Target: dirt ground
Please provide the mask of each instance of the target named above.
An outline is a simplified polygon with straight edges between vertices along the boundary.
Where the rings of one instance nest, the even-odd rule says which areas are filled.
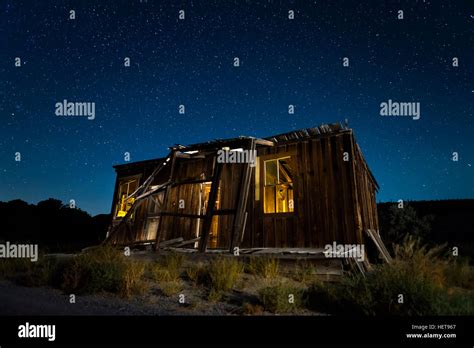
[[[220,302],[210,305],[191,305],[188,298],[188,303],[180,304],[178,300],[178,295],[174,298],[161,295],[157,289],[151,288],[146,295],[139,296],[129,299],[124,299],[112,294],[107,293],[76,296],[76,303],[70,303],[70,296],[58,290],[44,287],[38,288],[23,287],[8,281],[0,281],[0,315],[119,315],[225,315],[234,314],[237,307],[226,303]]]
[[[213,316],[246,315],[245,305],[258,303],[258,290],[267,285],[264,280],[244,273],[232,291],[226,292],[220,300],[211,301],[208,297],[208,289],[182,279],[178,281],[177,289],[172,289],[171,293],[164,290],[163,285],[150,279],[145,280],[146,284],[146,291],[141,295],[135,295],[130,298],[123,298],[116,294],[109,293],[75,294],[75,303],[71,303],[69,294],[65,294],[60,290],[49,287],[26,287],[7,280],[0,280],[0,315],[71,315],[75,316],[86,315],[139,315],[159,315],[163,316],[174,315],[209,315]],[[157,259],[156,254],[147,252],[133,252],[133,259],[149,262]],[[185,267],[208,260],[209,256],[205,257],[198,255],[186,255]],[[291,315],[316,315],[320,314],[299,308]],[[255,313],[251,315],[276,315],[266,311],[262,308]],[[71,257],[71,255],[56,255],[57,258]],[[287,279],[297,285],[294,281]]]

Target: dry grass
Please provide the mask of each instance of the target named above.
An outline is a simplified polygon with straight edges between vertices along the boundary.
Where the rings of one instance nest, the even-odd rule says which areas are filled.
[[[205,283],[205,280],[207,272],[206,266],[202,263],[198,263],[192,265],[186,269],[186,275],[187,277],[191,282],[194,286]]]
[[[143,282],[143,276],[145,271],[145,267],[143,263],[131,260],[123,255],[123,253],[111,247],[106,246],[93,249],[72,259],[61,267],[61,288],[67,292],[90,293],[105,291],[119,294],[125,297],[141,293],[145,290],[145,286]]]
[[[459,287],[467,289],[474,291],[474,267],[470,266],[467,258],[456,257],[451,260],[447,268],[445,276],[447,281],[450,286],[455,287]]]
[[[177,294],[183,290],[183,283],[179,280],[175,280],[171,281],[168,281],[160,283],[160,289],[163,293],[165,295],[169,297],[173,296]]]
[[[251,274],[256,275],[269,280],[276,279],[279,275],[279,263],[278,259],[264,256],[259,257],[252,257],[249,261],[247,267],[247,271]]]
[[[315,279],[315,270],[316,272],[314,265],[307,261],[299,261],[296,266],[294,270],[290,273],[290,277],[295,280],[301,283],[307,283]]]
[[[395,257],[393,263],[375,266],[373,271],[365,277],[359,274],[345,277],[339,284],[327,284],[315,283],[308,291],[310,308],[337,314],[390,315],[465,315],[474,313],[474,297],[471,291],[454,291],[448,275],[451,269],[452,263],[448,258],[443,255],[443,247],[430,248],[421,244],[419,240],[408,236],[401,245],[395,246]],[[401,302],[400,295],[404,296]]]
[[[278,284],[260,289],[259,294],[259,298],[265,310],[275,313],[288,313],[293,312],[301,308],[305,305],[305,294],[303,288],[293,286],[287,282],[281,280]]]
[[[417,279],[430,280],[437,286],[441,287],[446,285],[446,274],[449,267],[449,260],[443,255],[444,253],[445,245],[430,248],[426,245],[422,245],[420,239],[407,234],[402,243],[394,246],[394,251],[395,257],[392,266],[407,274],[417,278]]]
[[[141,294],[145,292],[147,288],[145,283],[143,280],[143,276],[145,272],[145,265],[143,262],[135,261],[129,261],[126,265],[121,281],[120,294],[124,297],[130,297],[133,295]]]
[[[206,270],[207,276],[205,277],[210,287],[209,298],[210,300],[215,301],[220,299],[223,292],[230,290],[234,287],[240,276],[243,271],[243,267],[242,263],[235,259],[230,257],[217,257],[210,262]]]
[[[149,265],[149,272],[152,279],[157,281],[161,281],[170,282],[177,281],[180,277],[183,264],[184,260],[184,255],[176,253],[172,253],[166,255],[161,259]]]
[[[242,304],[242,313],[245,315],[262,315],[264,311],[264,309],[261,305],[257,304],[253,304],[246,302]]]
[[[32,262],[28,259],[22,258],[12,258],[8,259],[0,259],[0,279],[10,279],[20,273],[26,272],[30,270],[32,266]]]

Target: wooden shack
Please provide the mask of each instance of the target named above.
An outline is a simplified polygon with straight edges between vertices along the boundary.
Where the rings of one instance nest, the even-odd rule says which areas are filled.
[[[106,242],[116,245],[128,245],[136,243],[150,243],[157,247],[162,243],[179,238],[181,245],[203,252],[210,249],[232,250],[236,247],[245,248],[321,248],[334,242],[345,244],[364,244],[367,230],[378,231],[376,203],[377,182],[369,169],[351,130],[337,123],[294,131],[261,139],[248,137],[212,141],[186,146],[178,145],[171,147],[169,155],[163,158],[114,166],[117,175],[111,212],[113,218]],[[245,154],[251,154],[255,154],[255,159],[245,161]]]

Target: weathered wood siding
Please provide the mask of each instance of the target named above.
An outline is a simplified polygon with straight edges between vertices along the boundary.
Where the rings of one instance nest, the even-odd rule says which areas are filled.
[[[376,205],[376,199],[375,195],[377,188],[376,184],[372,178],[371,174],[364,159],[361,151],[357,144],[355,144],[355,170],[357,186],[358,204],[361,216],[361,226],[363,231],[370,229],[378,231],[379,227],[377,210]]]
[[[350,130],[345,130],[335,133],[276,143],[274,147],[263,146],[257,147],[259,167],[252,175],[249,197],[246,211],[248,215],[241,247],[320,247],[333,243],[364,243],[364,229],[378,229],[378,223],[375,196],[377,185]],[[202,236],[205,213],[200,203],[201,183],[212,181],[216,167],[215,154],[208,152],[204,158],[175,158],[155,179],[152,185],[162,184],[171,179],[172,184],[165,190],[163,206],[159,213],[158,236],[160,241],[181,237],[186,240]],[[217,248],[230,248],[236,209],[241,195],[242,180],[245,169],[245,164],[223,164],[219,179],[219,190],[213,219],[218,221]],[[265,214],[263,209],[264,193],[264,160],[292,156],[293,166],[294,211],[290,213]],[[133,217],[133,227],[117,234],[116,239],[119,243],[129,243],[146,239],[146,221],[150,218],[147,199],[137,210]],[[157,166],[158,160],[117,167],[117,179],[112,208],[112,213],[117,202],[117,186],[121,178],[139,174],[141,185]],[[256,196],[257,182],[259,186],[259,200]],[[184,200],[184,208],[179,207],[180,200]]]
[[[124,165],[116,166],[116,171],[117,175],[111,209],[112,221],[112,225],[117,225],[121,219],[114,216],[115,212],[115,208],[118,201],[118,186],[122,179],[129,177],[139,177],[139,186],[152,174],[161,161],[159,160],[139,162]],[[148,205],[148,201],[144,201],[138,208],[131,221],[130,226],[125,227],[120,231],[114,235],[113,241],[118,244],[126,244],[140,241],[145,239],[145,230]],[[165,167],[155,178],[152,185],[157,185],[165,182],[168,178],[170,174],[170,167]]]
[[[165,205],[164,214],[169,213],[175,216],[163,216],[160,231],[160,240],[166,240],[179,237],[183,237],[186,240],[201,236],[203,223],[203,218],[198,217],[205,212],[199,209],[199,196],[201,188],[199,183],[186,183],[184,182],[195,180],[211,181],[214,167],[214,156],[209,156],[204,159],[177,159],[177,166],[172,181],[176,183],[169,189],[169,198],[165,198]],[[229,247],[234,216],[232,212],[235,210],[239,196],[238,190],[243,167],[241,164],[224,164],[222,169],[218,199],[218,203],[216,203],[218,215],[214,216],[217,221],[218,230],[217,247],[221,248],[225,248]],[[184,199],[185,209],[179,209],[179,200]],[[199,233],[196,235],[197,228]]]
[[[375,202],[375,184],[371,181],[365,164],[359,150],[355,148],[352,132],[344,132],[338,134],[289,143],[269,148],[260,148],[258,153],[260,160],[260,200],[255,200],[255,179],[252,185],[252,198],[249,203],[250,219],[247,225],[242,247],[322,247],[335,241],[339,243],[362,243],[361,228],[377,227],[377,216]],[[294,197],[295,205],[293,213],[264,214],[263,205],[263,161],[267,159],[288,156],[293,156],[295,165],[294,184]],[[344,153],[347,153],[348,161],[344,161]]]

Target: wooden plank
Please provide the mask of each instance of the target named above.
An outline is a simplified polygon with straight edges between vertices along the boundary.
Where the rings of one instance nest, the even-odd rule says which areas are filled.
[[[322,169],[320,164],[321,152],[320,141],[316,140],[311,140],[312,154],[312,169],[314,173],[312,181],[312,195],[315,196],[313,209],[314,211],[313,231],[314,235],[313,237],[314,245],[311,247],[321,247],[324,245],[323,230],[323,218],[322,214],[321,193],[321,175]]]
[[[303,143],[300,142],[295,145],[296,149],[296,155],[292,156],[295,162],[295,171],[294,186],[295,190],[294,199],[295,232],[294,238],[296,247],[300,247],[304,245],[305,223],[305,211],[306,213],[304,186],[305,188],[305,175],[304,173],[305,169],[304,162]]]
[[[344,222],[343,224],[344,228],[343,235],[344,239],[344,243],[357,243],[357,238],[354,236],[356,232],[354,224],[354,207],[352,207],[351,186],[351,181],[350,172],[352,168],[352,163],[354,160],[351,155],[350,139],[348,135],[343,136],[345,137],[340,138],[339,145],[338,145],[340,156],[343,156],[345,152],[349,155],[349,159],[347,162],[343,160],[343,157],[341,157],[342,177],[342,190],[343,208]]]
[[[214,214],[216,200],[218,192],[223,163],[217,162],[217,155],[214,158],[214,169],[213,178],[210,191],[206,213],[206,218],[204,219],[202,233],[199,245],[199,251],[202,253],[206,252],[209,239],[210,230],[212,225],[212,218]]]
[[[253,171],[253,166],[249,163],[245,163],[242,170],[243,172],[241,179],[241,184],[239,188],[238,198],[238,202],[236,206],[236,214],[234,220],[231,237],[229,251],[233,252],[234,247],[239,246],[241,241],[243,238],[243,232],[245,227],[244,222],[249,194],[250,187],[250,183]],[[251,152],[256,150],[256,144],[254,139],[251,139],[248,148]]]
[[[199,241],[200,239],[200,237],[196,237],[198,238],[194,238],[189,240],[185,240],[181,242],[176,244],[176,245],[173,246],[175,247],[181,247],[186,245],[193,244]]]
[[[365,269],[363,263],[353,258],[348,258],[345,260],[347,260],[352,270],[360,273],[365,277],[366,270]]]
[[[170,246],[174,244],[179,244],[177,243],[183,242],[184,239],[181,237],[177,237],[179,238],[169,239],[171,240],[161,241],[160,243],[160,247],[165,247]]]
[[[312,141],[304,142],[305,154],[305,192],[306,197],[305,204],[306,228],[305,245],[313,247],[317,245],[316,226],[315,222],[316,218],[315,206],[315,202],[317,199],[315,192],[314,178],[315,176],[314,165],[316,164],[312,161],[314,150]]]
[[[254,138],[254,142],[258,145],[267,146],[274,146],[274,142],[269,140],[261,139],[257,139],[259,138],[255,139]]]
[[[160,219],[157,228],[155,250],[159,249],[160,240],[162,236],[163,220],[165,219],[161,218]],[[171,157],[170,155],[171,161],[171,169],[170,174],[169,181],[172,182],[174,178],[174,172],[176,165],[176,153],[177,152],[173,151]],[[164,194],[163,203],[163,209],[168,209],[170,194],[171,187],[168,185]]]
[[[363,227],[362,224],[362,218],[360,204],[360,198],[358,190],[357,181],[358,170],[357,165],[358,160],[354,142],[354,138],[352,132],[351,133],[350,137],[351,151],[350,155],[352,159],[351,164],[352,164],[350,172],[350,184],[354,218],[354,227],[356,235],[357,243],[361,244],[363,243],[362,232]]]
[[[322,199],[324,203],[324,208],[322,212],[324,219],[324,244],[332,243],[331,236],[331,231],[330,210],[329,203],[330,205],[329,196],[329,187],[330,183],[328,179],[329,176],[328,171],[328,151],[327,138],[323,138],[321,141],[321,154],[322,152],[321,163],[323,170],[321,174],[322,184]]]
[[[391,263],[393,261],[391,256],[389,253],[380,237],[379,233],[368,229],[366,231],[369,236],[373,241],[383,258],[387,263]]]
[[[328,188],[330,221],[331,233],[331,241],[337,241],[338,239],[337,231],[339,230],[339,226],[340,222],[336,214],[337,206],[338,202],[337,195],[336,191],[339,186],[335,178],[335,170],[334,166],[337,161],[336,156],[334,145],[335,137],[328,138],[328,156],[329,160],[328,167]]]
[[[209,178],[206,178],[202,179],[187,179],[175,182],[173,182],[172,186],[180,186],[197,184],[209,182],[210,180]],[[188,166],[185,167],[188,168]]]

